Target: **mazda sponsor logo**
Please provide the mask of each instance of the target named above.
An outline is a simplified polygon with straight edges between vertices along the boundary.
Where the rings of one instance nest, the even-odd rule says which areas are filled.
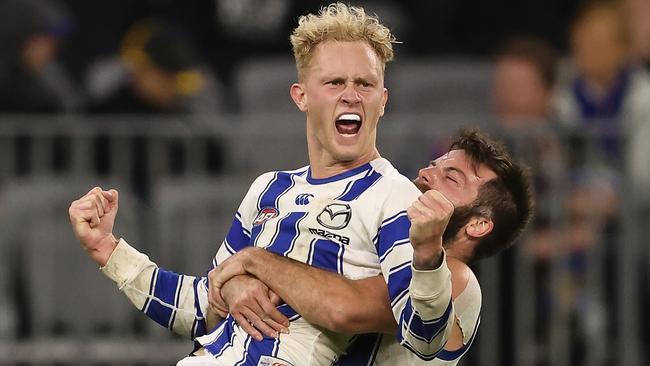
[[[352,215],[350,205],[342,203],[332,203],[327,205],[317,217],[318,223],[327,228],[334,230],[339,230],[345,228],[349,223]]]
[[[328,231],[323,229],[309,228],[310,233],[317,235],[330,240],[337,243],[345,245],[349,245],[350,241],[349,237],[334,233]]]

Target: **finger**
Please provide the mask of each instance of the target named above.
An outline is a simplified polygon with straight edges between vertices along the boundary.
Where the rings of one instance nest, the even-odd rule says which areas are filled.
[[[119,193],[116,189],[112,189],[108,191],[103,191],[103,196],[107,199],[109,204],[108,206],[112,209],[117,209],[118,205],[119,197]]]
[[[275,338],[279,337],[280,333],[284,334],[288,334],[289,333],[288,328],[288,326],[283,326],[285,325],[279,323],[274,320],[269,316],[268,316],[261,319],[263,323],[265,323],[268,328],[271,329],[271,333],[264,332],[268,335]]]
[[[208,275],[209,291],[211,295],[213,291],[218,291],[223,285],[223,283],[218,283],[216,277],[221,270],[223,269],[224,265],[227,261],[227,260],[220,265],[216,267],[215,267],[208,272]]]
[[[446,199],[439,192],[431,190],[420,196],[418,200],[427,210],[432,210],[437,212],[446,211]]]
[[[444,202],[444,205],[448,211],[453,211],[455,210],[455,206],[447,197],[442,194],[441,195]]]
[[[424,200],[423,202],[427,203],[431,205],[436,205],[439,207],[447,209],[454,207],[453,203],[441,192],[436,190],[431,190],[420,196],[420,199]]]
[[[274,306],[275,307],[276,307],[283,304],[284,302],[274,291],[269,289],[268,292],[269,299]]]
[[[250,323],[247,318],[246,318],[240,313],[233,313],[232,315],[235,320],[243,331],[245,332],[253,338],[259,341],[261,341],[263,338],[262,334],[254,327]]]
[[[99,217],[102,217],[104,214],[104,202],[103,204],[101,195],[97,194],[95,194],[91,197],[94,199],[96,209]]]
[[[80,200],[74,201],[71,206],[71,210],[81,210],[92,209],[92,202],[88,200],[82,199]]]
[[[222,308],[220,302],[219,304],[219,299],[216,294],[220,293],[218,288],[213,288],[211,283],[208,292],[208,303],[209,307],[217,309],[218,308]]]
[[[289,322],[288,318],[281,313],[273,304],[270,300],[263,299],[258,301],[258,303],[266,315],[261,319],[263,320],[277,331],[280,332],[285,332],[289,326]]]
[[[418,201],[427,206],[431,207],[435,207],[436,203],[436,198],[435,191],[433,190],[429,190],[423,194],[418,197]]]
[[[218,291],[214,291],[214,299],[219,307],[225,309],[227,309],[227,305],[225,301],[221,295],[221,290],[219,289]]]
[[[267,324],[261,317],[256,314],[262,313],[262,309],[260,308],[254,310],[246,308],[241,310],[241,312],[250,322],[255,328],[265,335],[269,337],[276,338],[279,336],[279,331],[274,329]]]
[[[95,207],[94,206],[89,208],[81,209],[76,210],[76,215],[78,223],[79,222],[84,221],[89,222],[91,221],[93,217],[97,217],[97,211]]]
[[[79,223],[83,221],[88,222],[91,228],[95,227],[100,223],[100,219],[98,213],[95,202],[90,197],[84,201],[86,202],[81,202],[80,206],[87,208],[76,209],[76,217],[75,221]]]
[[[227,304],[225,302],[221,296],[219,290],[215,291],[210,291],[210,294],[212,301],[209,301],[210,307],[212,309],[217,313],[223,318],[224,317],[229,313]]]
[[[221,318],[225,318],[228,314],[228,313],[227,309],[220,306],[214,306],[214,305],[210,303],[208,307],[208,313],[213,313],[217,315],[217,316]]]
[[[278,306],[282,304],[282,300],[273,290],[269,289],[268,292],[269,301],[275,306]]]
[[[413,221],[421,217],[422,215],[422,213],[416,208],[412,205],[408,208],[407,209],[407,215],[410,221]]]
[[[113,189],[106,191],[102,191],[102,195],[107,201],[112,202],[116,201],[117,199],[117,191],[114,189]]]
[[[101,194],[102,190],[101,187],[97,186],[93,187],[85,196],[90,196],[94,194]]]
[[[89,214],[90,218],[88,221],[91,228],[93,228],[97,227],[100,223],[100,219],[96,211]]]
[[[92,208],[84,209],[72,208],[70,211],[70,218],[73,225],[77,225],[82,224],[86,225],[91,222],[94,215],[96,215],[96,211]]]
[[[226,260],[220,265],[211,271],[210,282],[215,284],[216,287],[221,288],[223,284],[233,277],[237,275],[245,274],[246,272],[242,270],[240,265],[229,260]]]
[[[96,197],[93,195],[89,195],[82,198],[79,205],[82,209],[87,209],[92,210],[98,213],[99,213],[99,211],[97,207],[98,205]]]
[[[97,195],[97,196],[99,199],[105,212],[108,212],[110,209],[110,202],[106,197],[105,192],[106,194],[106,191],[102,191],[102,193]]]
[[[431,210],[431,209],[425,206],[422,202],[418,201],[417,201],[413,203],[411,207],[415,210],[415,217],[418,218],[422,217],[422,216],[426,217],[430,216]]]

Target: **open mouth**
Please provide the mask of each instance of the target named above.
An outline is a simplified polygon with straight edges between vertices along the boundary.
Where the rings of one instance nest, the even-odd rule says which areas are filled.
[[[335,122],[336,127],[338,132],[343,135],[354,135],[358,133],[362,124],[361,117],[360,115],[351,113],[347,113],[339,116]]]

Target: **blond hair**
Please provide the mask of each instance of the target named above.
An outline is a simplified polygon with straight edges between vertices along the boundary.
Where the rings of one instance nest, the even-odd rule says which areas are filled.
[[[295,28],[290,38],[299,78],[303,78],[305,69],[309,66],[313,49],[320,43],[326,41],[365,41],[371,46],[381,61],[382,72],[387,63],[393,59],[393,50],[392,43],[396,43],[396,39],[387,27],[381,24],[376,16],[366,14],[363,8],[351,6],[338,2],[322,8],[318,15],[312,14],[301,16],[298,21],[299,25]]]

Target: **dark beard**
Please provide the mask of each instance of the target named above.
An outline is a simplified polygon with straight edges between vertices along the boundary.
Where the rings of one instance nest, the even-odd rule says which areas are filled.
[[[443,234],[443,247],[447,248],[452,245],[454,240],[457,236],[460,230],[468,223],[470,219],[473,215],[472,208],[471,204],[469,205],[460,206],[454,208],[454,211],[445,230]]]

